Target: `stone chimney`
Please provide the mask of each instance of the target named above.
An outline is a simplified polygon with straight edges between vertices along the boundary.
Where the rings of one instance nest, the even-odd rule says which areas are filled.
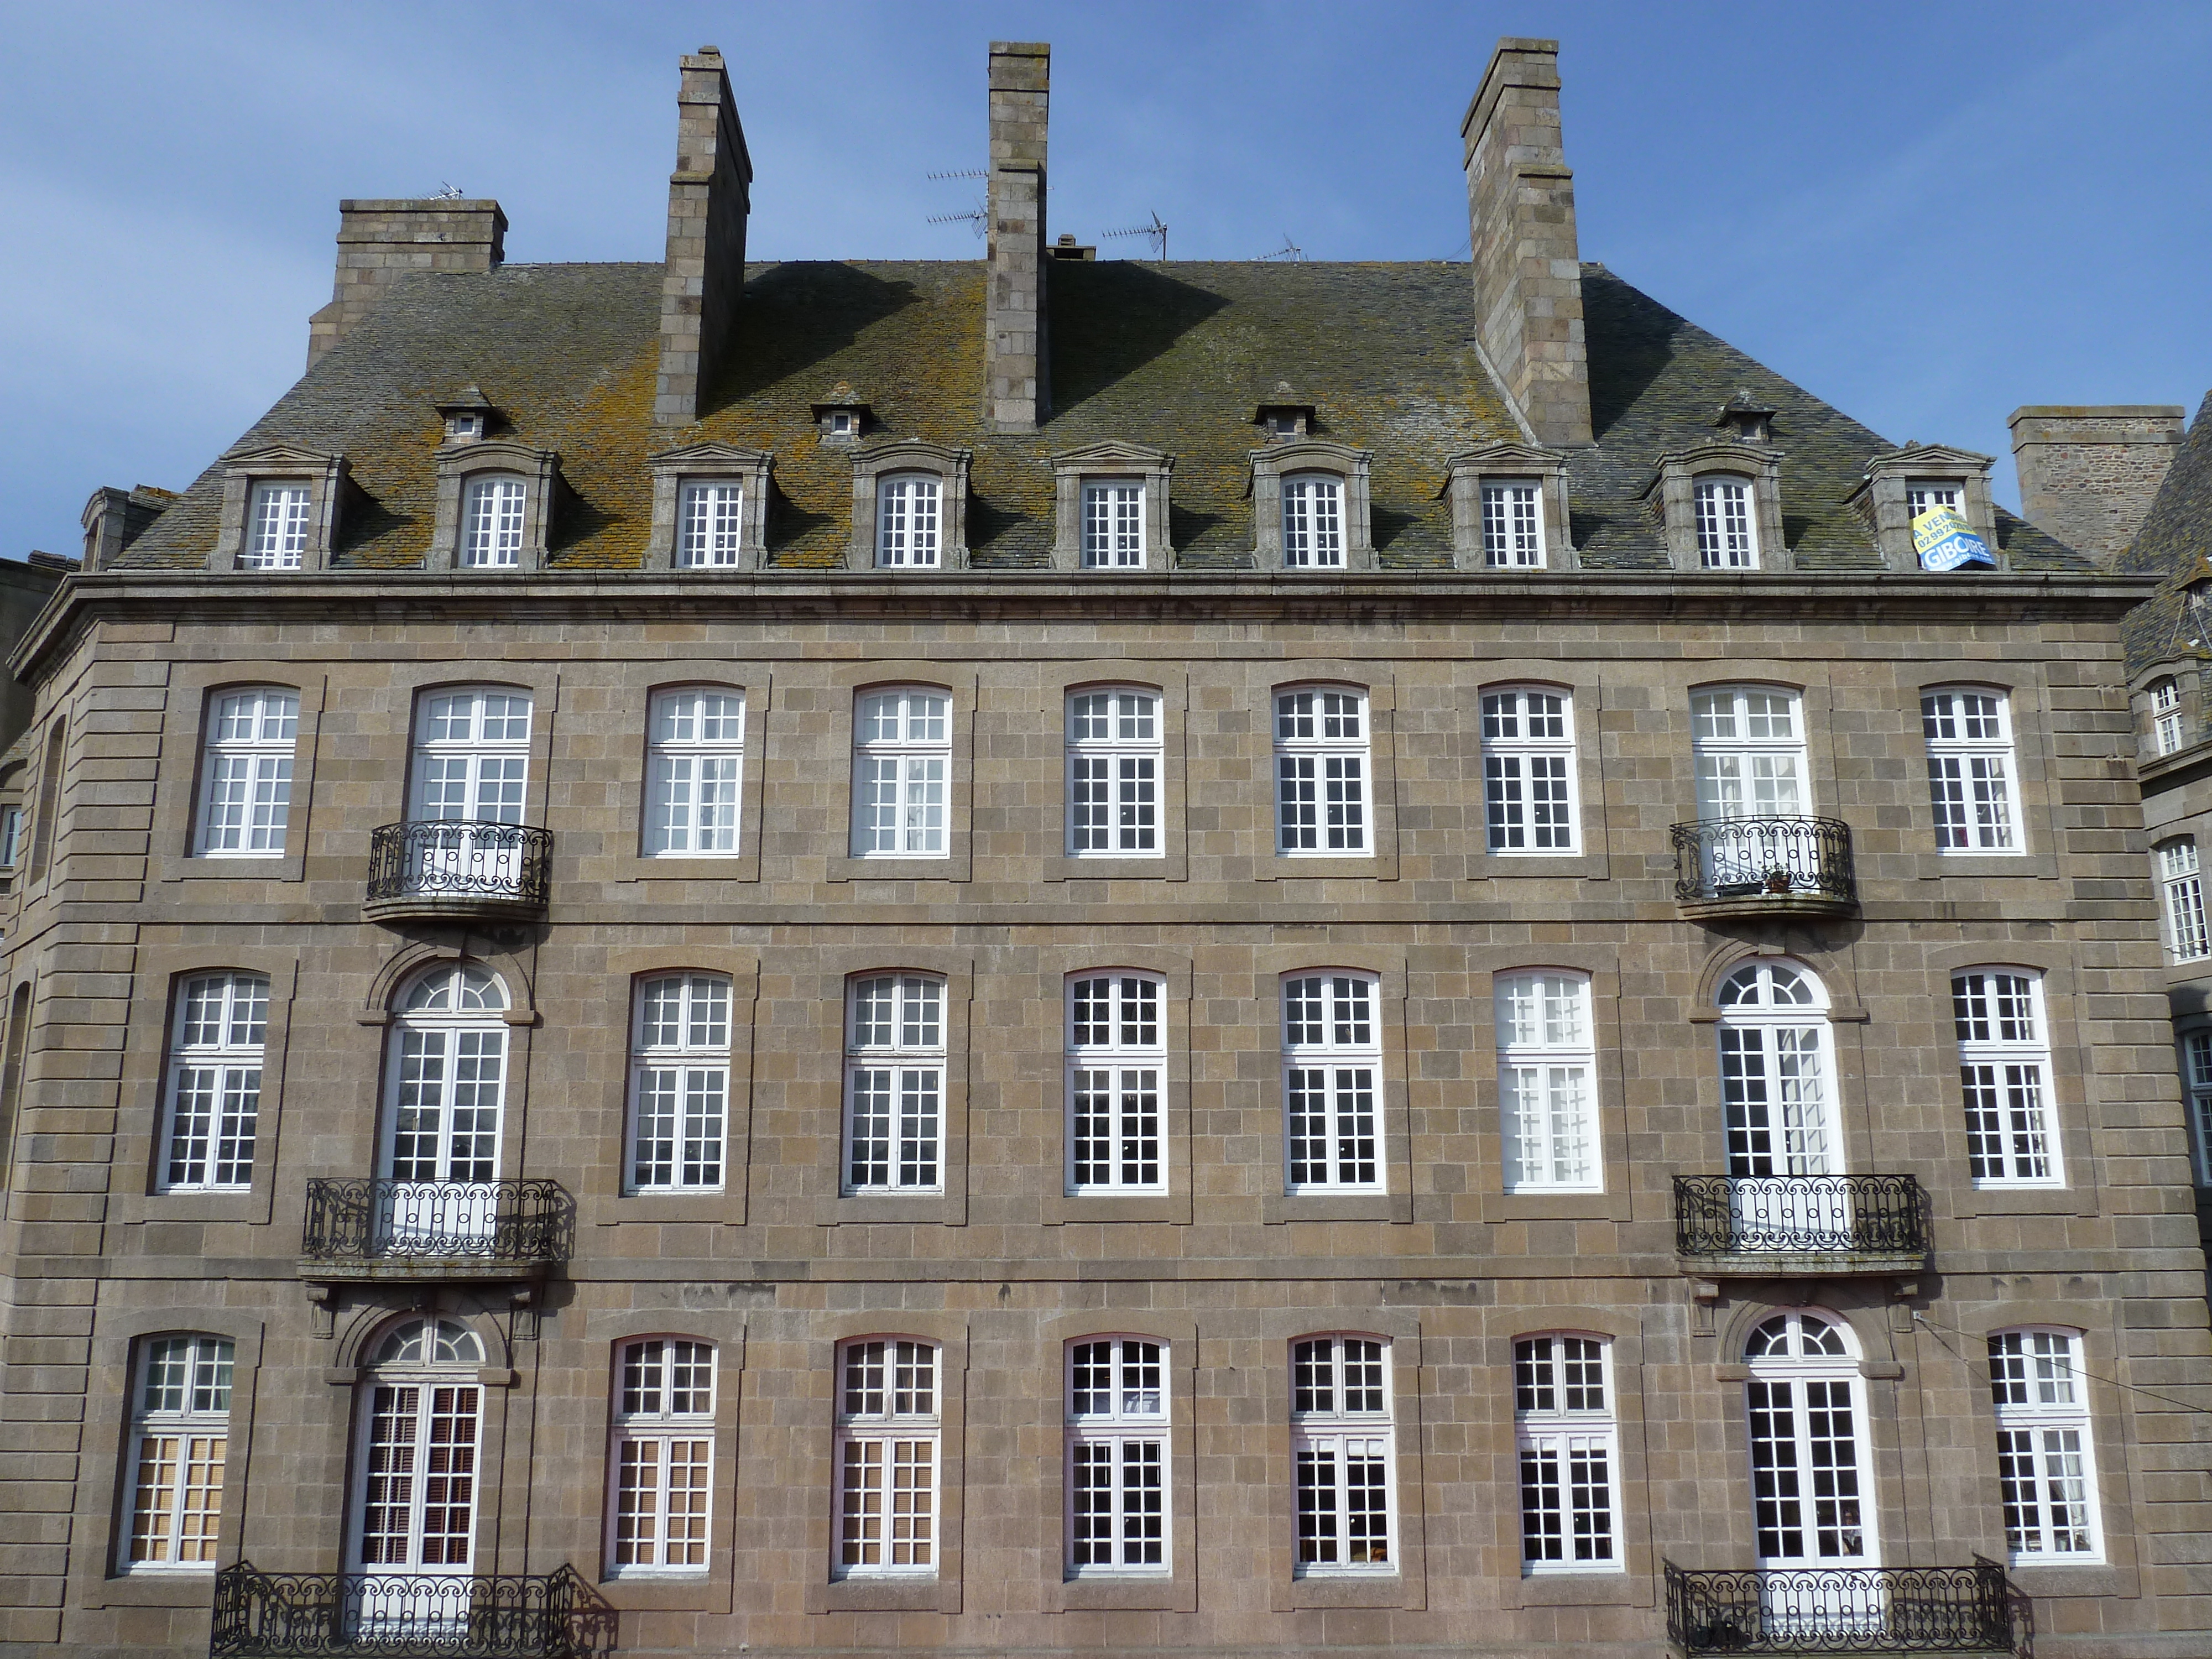
[[[724,364],[744,281],[751,165],[722,56],[711,45],[680,60],[678,158],[671,182],[654,421],[659,426],[682,426],[699,419],[704,398]]]
[[[1046,313],[1047,136],[1050,48],[1048,44],[1000,41],[989,48],[989,111],[988,247],[985,352],[987,418],[1000,432],[1033,432],[1049,412],[1049,346]]]
[[[1506,392],[1540,445],[1553,447],[1588,445],[1593,441],[1572,174],[1565,164],[1561,137],[1556,40],[1508,38],[1500,40],[1462,124],[1463,161],[1468,183],[1479,338]]]
[[[2118,405],[2111,406],[2024,406],[2008,416],[2024,517],[2067,545],[2109,564],[2133,541],[2148,514],[2160,484],[2183,443],[2186,410],[2179,406]]]
[[[312,316],[308,364],[310,368],[355,328],[398,276],[413,270],[486,273],[502,264],[506,217],[495,200],[435,198],[424,200],[342,200],[333,301]]]

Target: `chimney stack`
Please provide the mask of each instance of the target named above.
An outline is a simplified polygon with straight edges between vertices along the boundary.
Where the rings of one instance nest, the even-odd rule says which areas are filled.
[[[2109,565],[2134,541],[2149,512],[2160,484],[2183,443],[2186,410],[2179,406],[2118,405],[2114,406],[2023,406],[2008,416],[2023,514],[2029,521],[2069,546]]]
[[[1043,43],[993,42],[989,51],[989,112],[988,247],[985,352],[987,418],[1000,432],[1034,432],[1049,411],[1045,240],[1049,46]]]
[[[678,158],[671,182],[654,421],[659,426],[683,426],[699,419],[706,394],[724,362],[744,279],[751,165],[722,57],[711,45],[680,60]]]
[[[1572,174],[1563,161],[1556,40],[1507,38],[1500,40],[1462,124],[1463,158],[1468,188],[1472,252],[1480,342],[1506,392],[1540,444],[1553,447],[1589,445],[1592,434]]]
[[[486,273],[501,264],[507,220],[496,200],[436,198],[422,200],[343,199],[333,300],[312,316],[308,368],[353,331],[397,277],[410,270]]]

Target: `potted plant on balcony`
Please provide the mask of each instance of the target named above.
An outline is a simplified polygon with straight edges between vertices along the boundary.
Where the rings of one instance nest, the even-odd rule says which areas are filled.
[[[1771,895],[1786,895],[1791,890],[1792,882],[1790,872],[1779,866],[1766,870],[1765,876],[1765,890]]]

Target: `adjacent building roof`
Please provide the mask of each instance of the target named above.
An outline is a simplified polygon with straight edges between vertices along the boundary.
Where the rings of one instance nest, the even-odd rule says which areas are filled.
[[[851,447],[823,442],[815,411],[826,401],[866,404],[872,439],[915,437],[973,452],[968,536],[977,569],[1045,566],[1054,536],[1052,454],[1113,438],[1156,446],[1174,456],[1170,539],[1185,565],[1241,569],[1254,547],[1248,456],[1261,441],[1251,414],[1258,404],[1294,402],[1314,408],[1316,435],[1372,451],[1372,537],[1383,569],[1446,568],[1451,561],[1445,462],[1456,453],[1522,435],[1476,349],[1474,283],[1465,264],[1054,262],[1050,274],[1051,415],[1035,435],[994,434],[982,418],[982,263],[851,261],[749,264],[727,374],[708,394],[705,418],[680,431],[653,425],[663,266],[657,263],[505,266],[485,273],[408,275],[241,440],[343,453],[358,493],[343,511],[334,562],[339,568],[407,568],[424,558],[433,526],[441,398],[474,381],[519,441],[558,452],[571,496],[551,532],[551,567],[621,568],[641,562],[651,518],[649,453],[681,443],[717,441],[773,453],[768,562],[778,567],[836,566],[850,538]],[[1894,446],[1594,264],[1583,267],[1595,446],[1569,457],[1573,538],[1588,568],[1666,569],[1665,539],[1643,495],[1661,453],[1713,439],[1716,410],[1739,391],[1772,410],[1785,533],[1802,570],[1879,569],[1871,528],[1846,501],[1871,457]],[[123,567],[202,565],[216,535],[222,476],[214,467],[116,562]],[[1998,514],[1998,537],[2015,569],[2087,569],[2094,565],[2012,515]]]
[[[2162,577],[2158,592],[2133,612],[2123,629],[2131,676],[2185,654],[2194,655],[2175,636],[2184,586],[2212,572],[2205,562],[2212,559],[2212,393],[2209,392],[2154,497],[2150,513],[2118,566],[2123,571]]]

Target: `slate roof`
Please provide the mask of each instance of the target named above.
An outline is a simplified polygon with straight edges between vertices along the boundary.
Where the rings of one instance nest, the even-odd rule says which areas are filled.
[[[2136,537],[2118,562],[2121,571],[2162,577],[2158,592],[2132,612],[2122,628],[2131,676],[2182,654],[2175,636],[2184,586],[2205,570],[2205,561],[2212,558],[2212,392],[2208,392],[2154,499],[2152,507]]]
[[[1473,279],[1465,264],[1064,262],[1049,269],[1053,415],[1035,436],[989,434],[981,418],[982,263],[849,261],[750,264],[726,374],[708,392],[704,418],[680,431],[652,426],[662,267],[657,264],[508,265],[487,274],[410,274],[242,439],[343,453],[360,491],[340,528],[339,568],[405,568],[422,561],[432,529],[440,400],[473,380],[504,414],[511,437],[560,453],[573,499],[552,532],[552,568],[637,567],[650,529],[650,452],[712,440],[774,453],[769,562],[781,567],[837,565],[849,540],[850,452],[821,441],[812,410],[843,386],[873,410],[870,438],[912,436],[973,451],[968,538],[977,569],[1043,566],[1054,534],[1052,454],[1111,438],[1152,445],[1173,454],[1170,537],[1184,565],[1242,569],[1254,544],[1247,457],[1260,441],[1252,411],[1262,401],[1312,404],[1316,435],[1372,450],[1372,535],[1384,569],[1449,566],[1444,461],[1462,450],[1521,435],[1476,349]],[[1598,266],[1586,264],[1584,287],[1596,447],[1570,459],[1573,537],[1588,568],[1665,569],[1664,539],[1641,495],[1661,453],[1717,437],[1715,411],[1739,389],[1774,407],[1785,532],[1802,569],[1878,569],[1869,528],[1845,502],[1871,455],[1894,447]],[[125,552],[121,566],[200,566],[215,538],[222,485],[218,465]],[[2094,568],[2050,538],[2001,512],[1998,535],[2019,569]]]

